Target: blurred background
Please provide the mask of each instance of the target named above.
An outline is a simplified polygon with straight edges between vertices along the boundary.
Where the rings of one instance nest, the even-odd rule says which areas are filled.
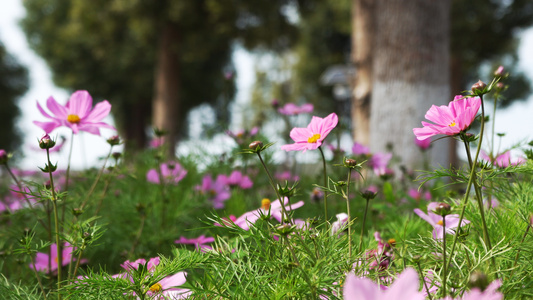
[[[499,64],[511,75],[496,121],[496,132],[507,134],[500,141],[502,151],[531,138],[533,103],[530,91],[533,74],[533,1],[434,1],[302,0],[220,0],[175,1],[119,0],[106,1],[26,0],[1,0],[0,9],[0,148],[14,152],[22,168],[33,168],[43,162],[45,154],[37,149],[37,140],[44,132],[31,121],[44,119],[37,110],[36,101],[44,104],[49,95],[64,104],[72,92],[79,89],[89,90],[95,103],[107,99],[112,105],[112,116],[105,120],[116,127],[128,150],[137,151],[147,147],[153,136],[153,127],[168,130],[167,142],[178,147],[168,155],[186,153],[199,144],[209,143],[213,152],[222,154],[230,141],[224,132],[257,127],[272,141],[286,140],[290,128],[280,127],[275,105],[313,103],[315,115],[323,117],[335,111],[341,118],[339,145],[348,151],[354,141],[369,145],[372,151],[385,151],[394,145],[395,153],[411,166],[417,159],[411,128],[418,127],[430,105],[444,105],[479,79],[488,82]],[[109,151],[104,140],[117,133],[105,129],[100,137],[84,133],[76,136],[72,161],[74,169],[92,166]],[[434,161],[445,164],[455,160],[455,146],[439,142],[439,149],[434,150]],[[57,155],[59,161],[65,161],[68,151],[70,132],[65,129],[54,131],[52,137],[67,138],[66,148]],[[292,123],[304,127],[310,118],[293,117]],[[493,113],[488,100],[487,114]]]

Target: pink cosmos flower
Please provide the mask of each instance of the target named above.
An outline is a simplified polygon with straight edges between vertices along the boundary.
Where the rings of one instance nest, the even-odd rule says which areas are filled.
[[[299,179],[300,179],[298,175],[292,175],[290,171],[282,171],[284,172],[279,172],[274,175],[275,178],[279,181],[299,181]]]
[[[295,115],[305,113],[309,113],[313,112],[314,107],[313,104],[306,103],[300,106],[297,105],[293,103],[288,103],[283,106],[284,107],[278,108],[278,112],[284,115]]]
[[[311,121],[307,128],[293,128],[290,133],[290,136],[296,143],[281,146],[281,150],[292,151],[298,151],[302,150],[305,154],[305,150],[314,150],[321,146],[323,141],[331,131],[338,124],[338,116],[334,113],[332,113],[325,118],[313,116]]]
[[[369,147],[365,146],[362,144],[355,142],[352,148],[352,151],[354,155],[366,155],[370,154],[370,150]]]
[[[418,146],[420,150],[424,151],[428,149],[431,145],[432,140],[428,138],[428,139],[419,140],[416,136],[414,140],[414,141],[417,146]]]
[[[343,230],[347,228],[348,220],[348,215],[345,213],[340,213],[336,215],[337,221],[333,222],[331,226],[331,235],[334,235],[337,234],[342,228]],[[343,233],[341,232],[340,232],[339,235]]]
[[[23,193],[17,185],[11,185],[9,193],[3,200],[0,200],[0,212],[6,211],[12,212],[23,208],[29,205],[33,206],[36,202],[34,198],[30,195],[24,195],[32,193],[28,187],[23,187]]]
[[[92,110],[92,98],[87,91],[76,91],[71,96],[65,106],[60,105],[53,97],[49,97],[47,101],[47,107],[53,115],[48,114],[37,101],[38,110],[47,118],[52,120],[48,122],[33,121],[33,123],[42,128],[48,134],[58,127],[63,126],[70,127],[75,135],[80,131],[85,131],[96,135],[100,135],[99,127],[117,130],[112,126],[100,121],[110,113],[111,106],[107,100],[100,102]]]
[[[442,216],[436,214],[434,211],[440,203],[434,202],[428,203],[428,214],[426,214],[419,209],[418,208],[414,209],[414,212],[423,219],[432,225],[434,229],[433,232],[433,239],[443,239],[444,237],[443,225]],[[459,225],[459,220],[460,218],[458,214],[452,214],[445,216],[446,226],[446,233],[454,235],[457,227],[463,226],[471,222],[463,218],[461,225]]]
[[[229,175],[231,176],[220,175],[228,186],[237,186],[243,189],[248,189],[252,187],[253,186],[253,182],[251,180],[248,176],[244,175],[239,171],[235,170]]]
[[[515,166],[523,164],[525,162],[523,158],[519,158],[514,160],[511,160],[511,155],[510,151],[507,151],[501,154],[497,154],[495,158],[490,158],[492,157],[483,150],[482,149],[480,155],[483,160],[487,161],[500,168],[506,168],[510,166]]]
[[[368,166],[372,168],[373,168],[374,173],[379,176],[386,174],[388,170],[387,166],[390,161],[392,157],[392,153],[374,153],[368,162]]]
[[[360,278],[352,273],[347,275],[343,290],[343,295],[345,300],[377,300],[381,299],[396,300],[421,300],[425,299],[423,293],[419,292],[419,281],[417,272],[411,268],[406,268],[398,277],[389,288],[384,291],[374,282],[367,278]]]
[[[446,106],[438,106],[433,105],[428,111],[425,116],[426,119],[435,123],[435,124],[422,121],[423,128],[414,128],[413,131],[418,140],[424,140],[432,136],[441,134],[448,135],[456,135],[468,128],[475,118],[481,104],[481,99],[478,97],[465,98],[464,96],[458,95]]]
[[[162,163],[160,166],[160,170],[162,178],[164,182],[170,184],[174,184],[174,185],[178,183],[186,176],[187,172],[179,163],[175,162],[170,162],[166,163]],[[160,182],[160,178],[159,174],[156,169],[152,169],[147,172],[146,177],[148,181],[152,183],[159,184]]]
[[[46,273],[52,273],[58,269],[58,261],[57,244],[54,243],[50,245],[51,249],[51,270],[49,270],[49,264],[48,266],[50,256],[46,253],[37,252],[35,260],[35,270]],[[62,261],[61,265],[64,266],[68,265],[71,261],[73,251],[73,247],[70,244],[66,243],[62,250]],[[86,259],[82,259],[79,263],[86,263],[87,261]],[[34,269],[33,265],[31,264],[28,266],[32,269]]]
[[[212,247],[206,244],[208,243],[212,243],[215,239],[212,237],[205,237],[205,235],[202,235],[197,238],[188,239],[182,236],[181,236],[179,240],[175,240],[175,243],[182,244],[190,244],[194,245],[197,250],[208,249],[212,249]]]
[[[272,202],[267,199],[263,199],[261,208],[245,213],[236,219],[233,223],[238,226],[245,230],[249,230],[250,224],[254,224],[262,215],[268,215],[269,211],[271,217],[274,218],[280,222],[282,221],[282,210],[281,203],[279,199]],[[304,201],[300,201],[289,206],[289,200],[285,196],[284,203],[286,211],[290,211],[300,207],[304,205]]]
[[[196,189],[202,193],[208,195],[210,201],[212,202],[215,209],[220,209],[224,207],[224,202],[229,199],[231,195],[229,187],[226,183],[225,179],[221,176],[217,176],[215,182],[209,174],[203,177],[201,186],[197,186]]]
[[[416,200],[417,201],[419,201],[423,199],[428,201],[431,200],[431,193],[428,191],[424,192],[419,190],[415,188],[410,188],[408,191],[408,196]]]

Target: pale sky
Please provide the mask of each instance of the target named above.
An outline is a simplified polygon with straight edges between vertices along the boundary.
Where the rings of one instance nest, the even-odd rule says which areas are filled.
[[[24,35],[17,22],[25,15],[21,0],[0,0],[0,39],[10,54],[14,55],[20,63],[28,67],[30,74],[30,89],[20,100],[19,105],[22,112],[18,125],[25,136],[23,148],[25,152],[21,167],[26,168],[33,168],[38,165],[42,166],[45,158],[45,153],[31,149],[37,145],[36,140],[44,133],[41,129],[33,124],[33,120],[45,120],[36,109],[36,100],[43,105],[48,97],[52,96],[61,103],[65,103],[69,96],[67,92],[54,86],[51,80],[51,74],[43,60],[39,57],[29,48]],[[503,132],[507,134],[502,143],[502,148],[509,147],[515,143],[533,138],[533,95],[528,101],[517,103],[504,111],[500,111],[497,116],[496,127],[496,132]],[[112,130],[103,129],[101,137],[85,133],[76,136],[74,146],[72,161],[74,169],[93,165],[98,162],[98,158],[106,155],[109,149],[105,139],[115,134]],[[248,101],[254,79],[253,58],[243,51],[238,51],[234,56],[237,70],[237,84],[239,91],[237,95],[238,108]],[[533,78],[533,28],[523,33],[519,52],[520,66],[530,78]],[[65,168],[68,148],[67,144],[61,157],[55,157],[60,162],[59,167]],[[57,135],[70,136],[68,129],[54,131],[53,137]],[[112,123],[112,119],[108,117],[107,122]]]

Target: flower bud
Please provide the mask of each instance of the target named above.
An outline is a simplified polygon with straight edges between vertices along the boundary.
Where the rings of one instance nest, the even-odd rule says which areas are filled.
[[[6,164],[8,162],[9,158],[8,154],[7,153],[4,149],[0,149],[0,165]]]
[[[500,65],[496,70],[494,73],[495,76],[502,76],[504,73],[504,67]]]
[[[473,85],[472,85],[471,89],[472,93],[476,95],[481,94],[483,94],[483,92],[487,86],[485,83],[480,80],[478,80],[478,82]]]
[[[116,136],[113,136],[107,139],[107,143],[112,146],[115,146],[120,144],[121,142],[120,137],[118,135],[114,135]]]
[[[272,107],[275,109],[277,109],[280,105],[278,100],[277,99],[273,99],[271,103]]]
[[[281,236],[286,236],[291,233],[293,232],[296,227],[288,224],[282,224],[284,225],[280,225],[275,228],[277,234]]]
[[[361,196],[368,201],[374,199],[376,196],[378,194],[370,190],[367,190],[363,192],[362,191]]]
[[[446,216],[446,215],[450,214],[451,210],[451,206],[449,204],[445,203],[439,203],[435,209],[434,212],[438,215],[442,216]]]
[[[77,217],[77,216],[81,216],[79,215],[83,214],[84,211],[80,208],[73,208],[72,210],[72,214]]]
[[[250,149],[255,151],[259,151],[257,150],[263,147],[263,143],[260,141],[255,141],[251,143],[250,142],[249,147]]]
[[[501,90],[505,87],[503,83],[502,82],[498,82],[496,85],[496,88],[499,90]]]
[[[344,166],[348,168],[353,169],[357,167],[358,165],[357,166],[357,161],[355,159],[345,158],[344,161]]]
[[[474,271],[470,276],[469,280],[468,285],[471,289],[473,288],[477,288],[481,290],[482,291],[484,291],[489,284],[487,276],[483,272],[479,271]]]
[[[48,134],[44,134],[39,141],[39,147],[42,149],[50,149],[54,147],[56,143],[56,142],[52,140]]]

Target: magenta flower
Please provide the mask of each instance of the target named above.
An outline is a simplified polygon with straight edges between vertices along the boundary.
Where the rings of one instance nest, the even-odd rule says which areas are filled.
[[[419,287],[419,281],[417,272],[411,268],[406,268],[388,289],[383,290],[374,282],[367,278],[360,278],[352,273],[347,275],[343,290],[343,295],[345,300],[376,300],[380,299],[397,300],[421,300],[425,299],[424,294],[418,291]]]
[[[370,150],[369,147],[365,146],[362,144],[355,142],[352,148],[352,151],[354,155],[368,155],[370,154]]]
[[[300,106],[297,105],[293,103],[288,103],[283,106],[284,107],[278,108],[278,112],[284,115],[296,115],[304,113],[309,113],[313,112],[314,107],[313,104],[311,104],[307,103]]]
[[[387,166],[390,161],[392,157],[392,153],[374,153],[368,162],[368,166],[372,168],[373,168],[374,173],[379,176],[386,174],[387,174],[388,170]]]
[[[418,140],[424,140],[432,136],[441,134],[448,135],[456,135],[465,130],[469,127],[475,118],[481,104],[481,99],[478,97],[465,98],[464,96],[458,95],[448,105],[438,106],[433,105],[428,111],[425,116],[426,119],[436,124],[433,124],[422,121],[423,128],[414,128],[413,131]]]
[[[190,244],[194,245],[197,250],[208,249],[212,249],[212,247],[206,244],[208,243],[212,243],[215,239],[212,237],[205,237],[205,235],[202,235],[197,238],[189,239],[188,239],[182,236],[181,236],[179,240],[175,240],[175,243],[182,244]]]
[[[46,253],[37,252],[35,260],[35,270],[46,273],[50,273],[56,271],[58,268],[58,261],[57,244],[54,243],[50,245],[51,249],[51,270],[49,270],[49,264],[48,266],[50,256]],[[62,261],[61,265],[63,266],[68,265],[71,261],[72,256],[73,248],[70,244],[66,243],[62,250]],[[79,263],[86,263],[88,260],[82,259]],[[31,263],[29,268],[34,269],[34,267]]]
[[[416,200],[417,201],[419,201],[423,199],[428,201],[431,200],[431,193],[428,191],[424,192],[414,188],[410,188],[408,192],[409,197],[410,197]]]
[[[245,213],[236,219],[233,223],[238,226],[245,230],[249,230],[249,225],[254,223],[263,215],[268,215],[270,211],[270,217],[274,218],[280,222],[282,221],[282,210],[281,203],[278,199],[271,203],[270,200],[266,198],[262,200],[262,204],[261,208]],[[300,207],[304,205],[304,201],[300,201],[289,206],[289,200],[286,198],[284,198],[285,211],[290,211]]]
[[[53,117],[45,111],[37,101],[37,106],[39,110],[44,116],[52,121],[46,122],[34,121],[33,123],[42,128],[48,134],[58,127],[63,126],[70,127],[75,135],[80,131],[85,131],[96,135],[100,135],[99,127],[117,130],[112,126],[100,121],[110,113],[111,106],[107,100],[100,102],[92,110],[92,98],[87,91],[76,91],[71,96],[65,106],[60,105],[53,97],[49,97],[47,101],[47,107],[53,115]]]
[[[333,222],[331,226],[331,235],[335,235],[336,234],[342,229],[342,230],[347,229],[348,219],[348,215],[345,213],[340,213],[336,215],[337,221]],[[340,232],[339,235],[343,233],[341,232]]]
[[[331,131],[338,124],[338,116],[334,113],[332,113],[325,118],[313,116],[311,121],[307,128],[293,128],[290,133],[290,136],[296,143],[281,146],[281,150],[292,151],[299,151],[314,150],[321,146],[323,141]]]
[[[168,163],[162,163],[160,166],[160,170],[163,182],[170,184],[174,184],[174,185],[178,183],[186,176],[187,172],[179,163],[175,162],[170,162]],[[147,173],[146,177],[148,181],[152,183],[159,184],[160,182],[160,175],[156,169],[150,169]]]
[[[226,183],[225,178],[219,175],[214,182],[210,174],[203,177],[201,186],[197,186],[196,189],[202,193],[208,195],[208,199],[212,202],[215,209],[220,209],[224,207],[224,202],[229,199],[231,195],[229,187]]]
[[[428,149],[431,145],[432,140],[428,138],[428,139],[419,140],[416,136],[414,140],[414,141],[417,146],[418,146],[420,150],[424,151]]]
[[[279,172],[274,175],[275,178],[279,181],[299,181],[299,179],[300,179],[298,175],[292,175],[290,171],[282,171],[284,172]]]
[[[230,176],[221,175],[222,180],[224,180],[227,185],[232,186],[237,186],[243,189],[248,189],[252,187],[253,186],[253,182],[251,180],[248,176],[244,175],[239,171],[235,170],[230,175]]]
[[[434,211],[440,203],[434,202],[428,203],[428,214],[426,214],[419,209],[414,209],[414,212],[423,219],[432,225],[434,229],[433,232],[433,239],[443,239],[444,237],[442,216],[436,214]],[[454,235],[457,227],[463,226],[471,222],[463,218],[461,225],[459,225],[459,220],[460,218],[458,214],[452,214],[445,216],[446,226],[446,233]]]
[[[497,157],[493,158],[484,151],[482,149],[480,155],[483,160],[487,161],[500,168],[506,168],[510,166],[515,166],[523,164],[525,162],[523,158],[519,158],[514,160],[511,160],[511,155],[510,151],[507,151],[501,154],[496,155],[496,156]]]
[[[228,130],[227,129],[226,134],[233,138],[239,145],[243,144],[248,140],[254,136],[259,132],[259,128],[258,127],[254,127],[249,130],[241,129],[240,129],[234,132]]]

